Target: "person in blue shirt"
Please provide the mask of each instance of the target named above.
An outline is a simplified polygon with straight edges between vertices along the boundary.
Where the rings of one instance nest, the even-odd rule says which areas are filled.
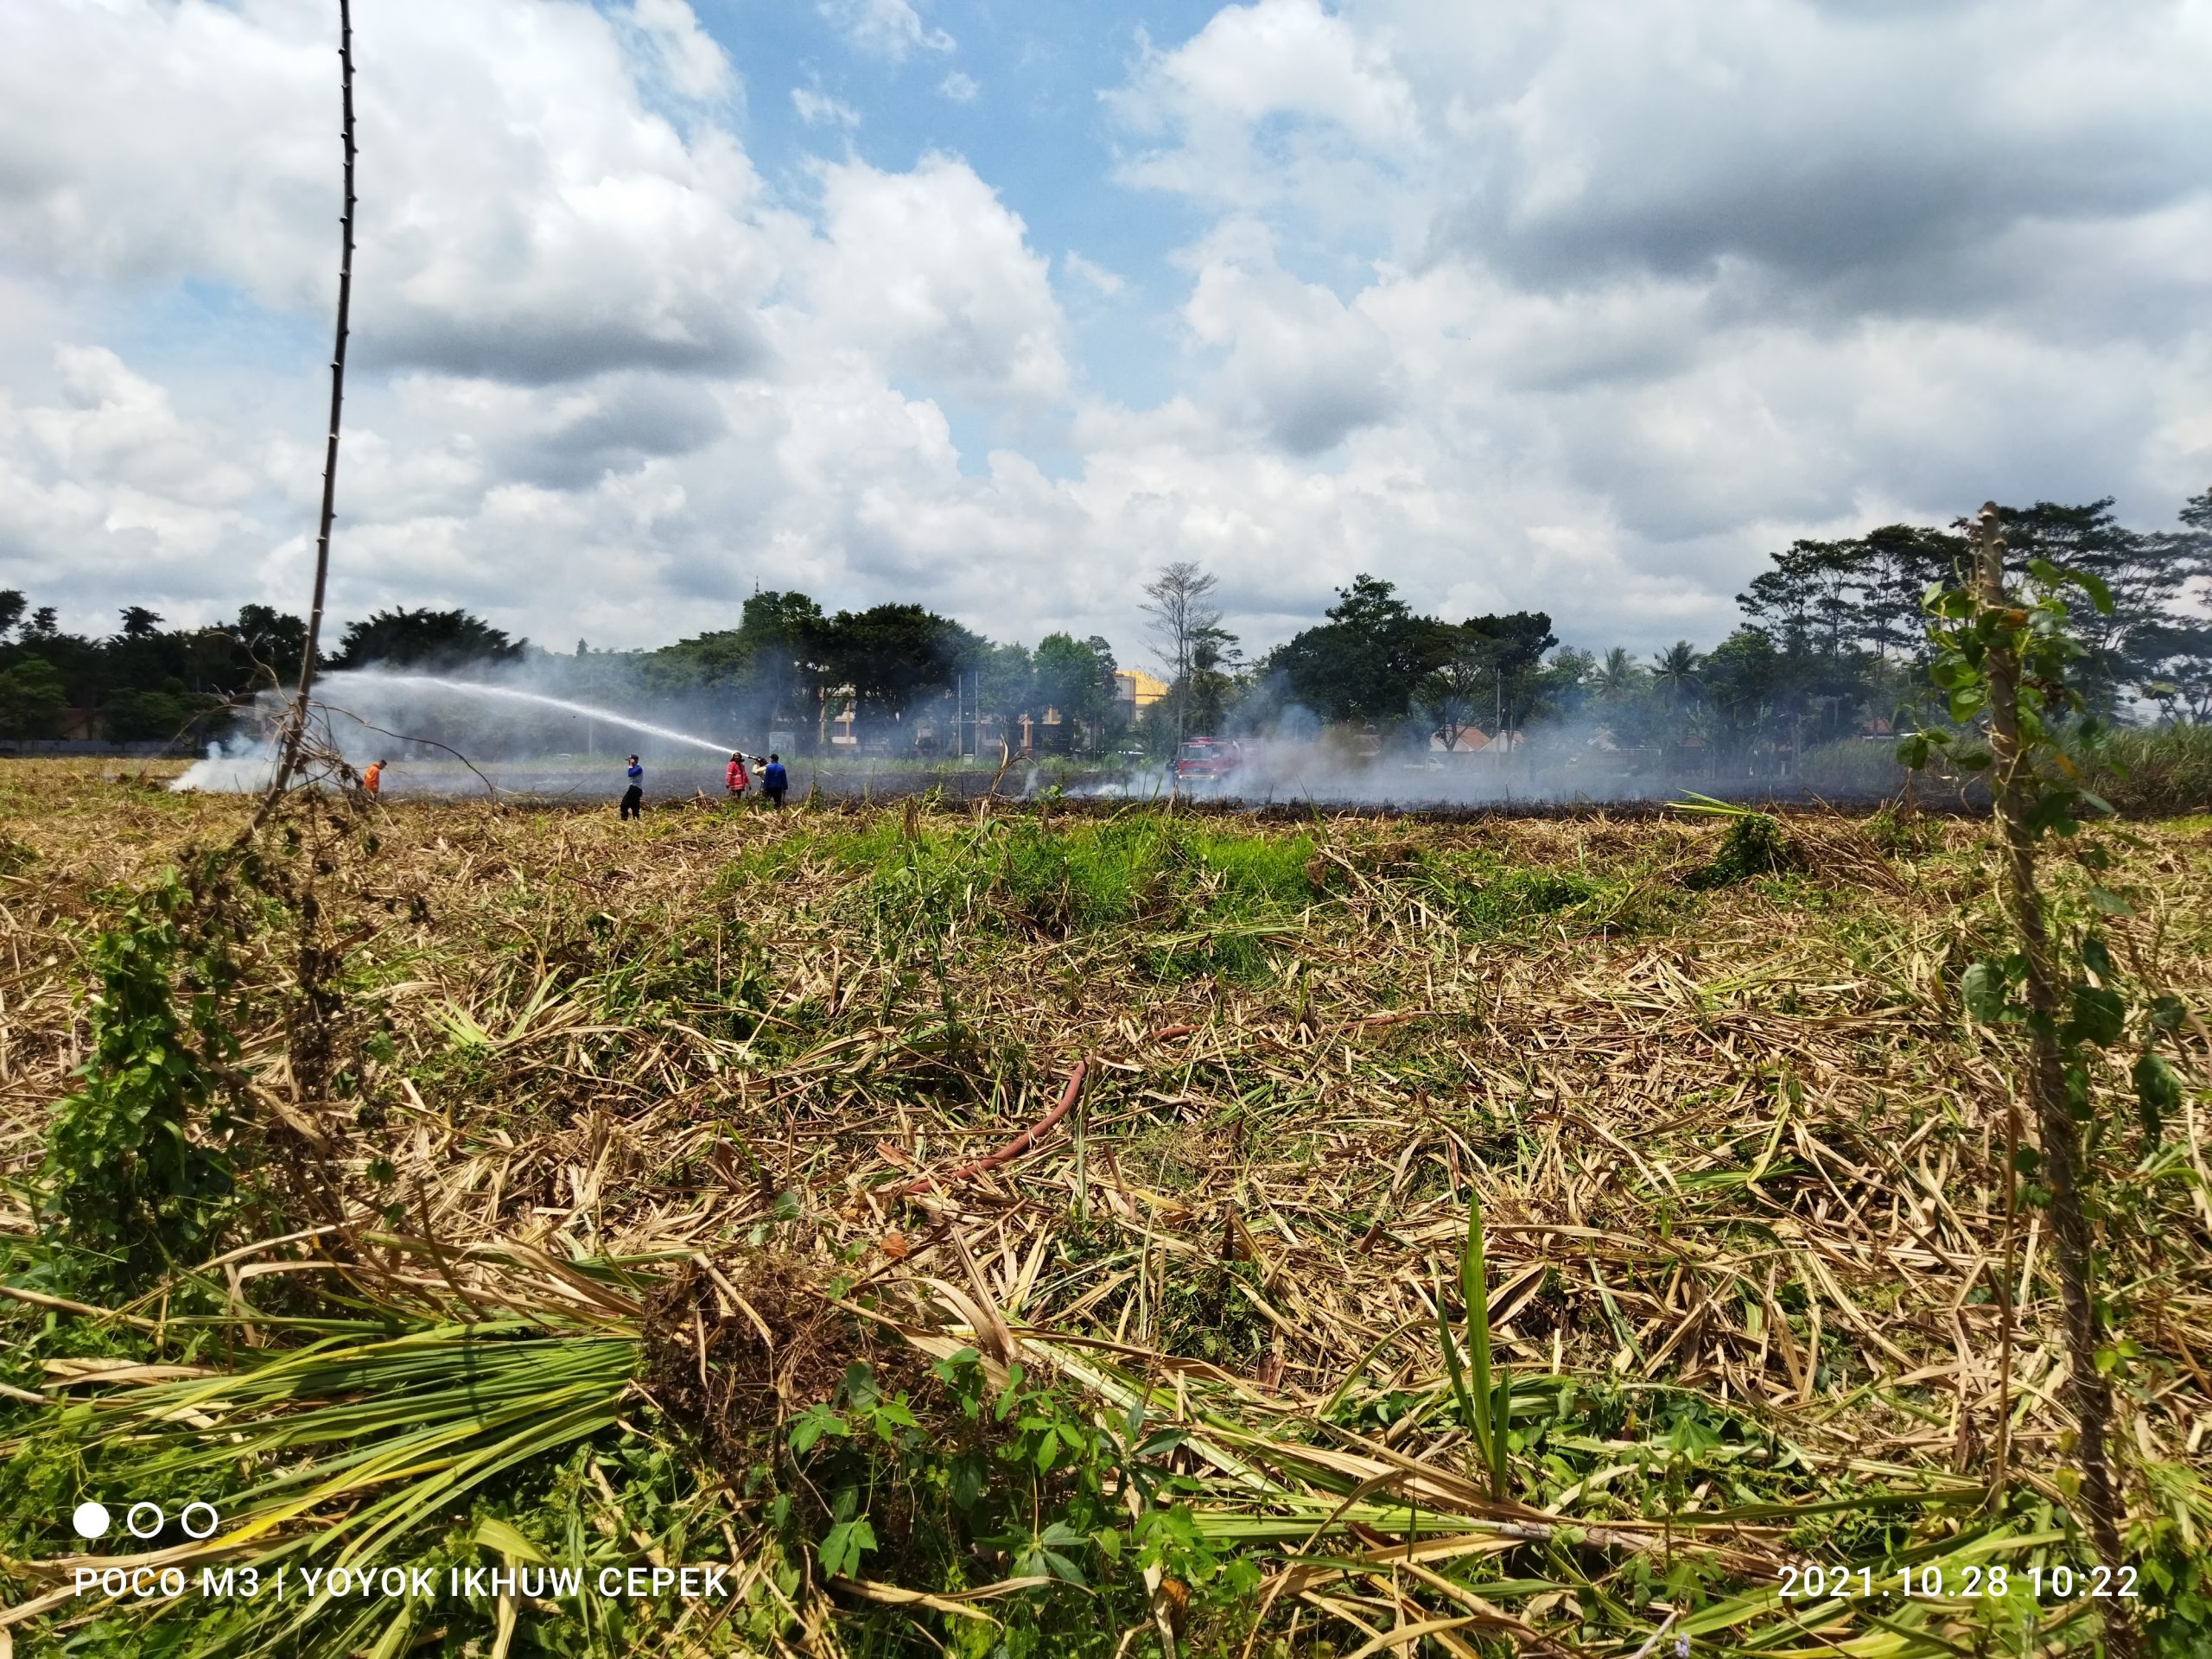
[[[644,772],[639,756],[633,753],[627,757],[626,777],[629,783],[620,804],[620,817],[625,820],[642,817],[642,782]]]
[[[787,772],[778,753],[772,753],[760,775],[763,790],[772,808],[779,810],[783,807],[788,786]]]

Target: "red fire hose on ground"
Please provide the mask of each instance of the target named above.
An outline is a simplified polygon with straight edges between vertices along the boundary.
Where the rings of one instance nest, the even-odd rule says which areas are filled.
[[[1046,1116],[996,1150],[940,1178],[926,1174],[887,1190],[886,1197],[902,1197],[929,1188],[965,1179],[1008,1161],[1027,1150],[1065,1117],[1076,1103],[1087,1072],[1087,1061],[1077,1063],[1057,1103]]]

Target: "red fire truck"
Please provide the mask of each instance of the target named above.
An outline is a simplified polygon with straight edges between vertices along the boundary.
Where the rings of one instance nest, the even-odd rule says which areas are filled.
[[[1173,768],[1177,787],[1219,787],[1230,782],[1243,764],[1243,747],[1236,741],[1208,736],[1188,738],[1179,746]]]

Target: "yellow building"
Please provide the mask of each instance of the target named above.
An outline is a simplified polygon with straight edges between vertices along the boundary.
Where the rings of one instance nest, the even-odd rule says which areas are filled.
[[[1167,683],[1140,670],[1122,669],[1116,671],[1116,700],[1122,706],[1125,717],[1133,720],[1146,709],[1160,701],[1169,690]]]

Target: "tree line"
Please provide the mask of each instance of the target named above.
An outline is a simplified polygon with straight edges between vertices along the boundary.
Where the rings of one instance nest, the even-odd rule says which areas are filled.
[[[643,697],[710,702],[743,730],[786,725],[810,741],[826,699],[850,700],[860,734],[895,744],[915,709],[957,693],[963,706],[1002,720],[1057,711],[1098,742],[1115,728],[1116,662],[1108,640],[1051,633],[1033,648],[995,642],[916,603],[891,603],[829,614],[804,593],[767,591],[744,600],[737,625],[648,651],[593,651],[581,639],[573,656],[544,651],[462,610],[385,609],[349,625],[320,666],[330,671],[376,667],[435,674],[467,674],[504,664],[529,664],[537,680],[566,695],[618,702]],[[231,623],[173,630],[151,609],[125,607],[116,632],[99,639],[62,631],[53,607],[30,611],[21,592],[0,590],[0,738],[97,735],[118,742],[219,735],[253,694],[295,683],[305,652],[306,626],[299,617],[248,604]]]
[[[608,701],[642,696],[708,701],[745,729],[785,729],[808,747],[830,704],[851,702],[855,734],[873,746],[909,749],[925,728],[948,747],[947,717],[1011,725],[1054,710],[1090,751],[1132,741],[1158,753],[1187,735],[1343,726],[1446,750],[1514,738],[1540,721],[1713,770],[1786,771],[1808,748],[1885,728],[1888,715],[1918,699],[1927,661],[1921,601],[1930,584],[1951,581],[1968,553],[1963,524],[1885,525],[1843,541],[1798,540],[1777,552],[1738,598],[1742,623],[1708,651],[1683,639],[1648,657],[1561,645],[1545,611],[1522,611],[1449,620],[1418,613],[1387,579],[1359,574],[1313,626],[1250,660],[1224,626],[1216,577],[1190,561],[1164,565],[1143,590],[1151,658],[1167,689],[1128,729],[1110,642],[1055,632],[1033,647],[992,640],[915,602],[829,612],[800,591],[760,591],[742,601],[736,625],[653,650],[546,652],[461,610],[385,609],[349,625],[324,665],[453,672],[520,662],[570,696]],[[251,693],[296,679],[306,640],[300,618],[249,604],[227,625],[174,629],[145,607],[123,607],[116,632],[100,639],[64,632],[52,607],[31,610],[21,592],[0,589],[0,737],[97,734],[121,742],[213,734]],[[2092,709],[2106,717],[2196,723],[2212,719],[2212,626],[2198,585],[2212,575],[2212,490],[2187,501],[2172,528],[2139,531],[2117,521],[2111,499],[2003,510],[2005,536],[2020,560],[2040,557],[2096,575],[2113,593],[2113,613],[2085,619],[2080,679]]]
[[[1182,729],[1281,728],[1298,713],[1451,749],[1516,737],[1537,720],[1577,737],[1652,753],[1662,766],[1786,774],[1811,747],[1886,733],[1896,712],[1924,702],[1928,655],[1923,602],[1930,588],[1952,583],[1970,556],[1964,521],[1944,528],[1891,524],[1841,541],[1802,539],[1777,552],[1738,599],[1741,624],[1709,651],[1682,639],[1644,658],[1618,646],[1598,654],[1557,641],[1547,613],[1526,611],[1450,620],[1416,613],[1387,581],[1363,573],[1341,590],[1322,621],[1247,664],[1220,626],[1211,580],[1192,565],[1169,566],[1148,591],[1166,659],[1182,664],[1173,694]],[[2109,721],[2200,724],[2212,719],[2212,612],[2202,584],[2212,575],[2212,490],[2189,499],[2172,528],[2139,531],[2115,518],[2113,499],[2001,509],[2002,532],[2021,565],[2039,558],[2095,576],[2112,592],[2112,612],[2084,617],[2077,677],[2090,712]]]
[[[868,743],[908,749],[925,726],[943,751],[956,734],[945,727],[963,715],[1006,723],[1055,711],[1096,747],[1117,732],[1116,652],[1107,639],[1054,632],[1032,647],[992,640],[918,604],[901,601],[830,613],[802,592],[766,590],[746,598],[735,628],[710,632],[654,651],[597,652],[579,641],[574,659],[550,658],[543,666],[580,696],[613,698],[633,694],[711,701],[742,729],[789,730],[802,747],[816,741],[823,715],[850,702],[855,736]]]
[[[171,629],[159,613],[140,605],[122,607],[116,632],[99,638],[64,631],[52,606],[31,609],[20,590],[0,590],[0,737],[43,739],[80,734],[119,742],[158,741],[214,734],[237,706],[257,692],[296,683],[305,655],[308,627],[302,618],[261,604],[245,604],[230,623]],[[350,626],[322,664],[330,668],[359,667],[378,662],[446,667],[519,659],[529,646],[464,612],[384,611]]]

